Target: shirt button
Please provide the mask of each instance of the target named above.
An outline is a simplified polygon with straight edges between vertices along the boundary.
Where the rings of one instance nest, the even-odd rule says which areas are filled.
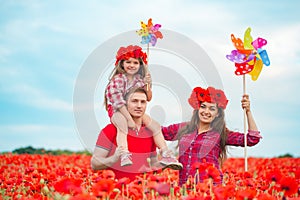
[[[191,158],[191,156],[188,157]]]

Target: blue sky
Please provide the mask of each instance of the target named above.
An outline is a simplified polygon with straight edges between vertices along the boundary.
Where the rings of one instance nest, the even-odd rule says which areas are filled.
[[[226,121],[229,128],[243,131],[242,113],[239,102],[242,90],[241,78],[234,75],[234,65],[224,58],[233,48],[230,38],[231,33],[242,38],[247,27],[251,27],[253,39],[259,36],[268,40],[266,47],[272,65],[265,67],[257,81],[247,81],[247,91],[250,95],[254,115],[264,139],[256,146],[248,150],[249,156],[271,157],[288,153],[300,157],[300,137],[299,130],[300,108],[298,88],[300,84],[300,19],[298,11],[300,3],[296,1],[262,1],[258,0],[246,1],[200,1],[192,0],[112,1],[37,1],[33,0],[25,1],[11,1],[1,1],[0,6],[0,138],[0,151],[11,151],[17,148],[31,145],[36,148],[82,150],[87,147],[77,131],[73,110],[73,95],[75,83],[83,64],[90,54],[100,45],[118,34],[140,28],[139,23],[142,19],[145,23],[150,16],[155,23],[160,23],[166,29],[175,31],[187,36],[200,45],[206,52],[215,64],[222,79],[223,87],[230,101],[229,105],[226,111]],[[108,121],[104,108],[100,106],[103,93],[100,84],[95,92],[95,111],[98,118],[99,127],[103,127]],[[243,156],[243,149],[230,149],[231,156]],[[165,125],[174,121],[167,120]],[[156,101],[164,101],[157,97]]]

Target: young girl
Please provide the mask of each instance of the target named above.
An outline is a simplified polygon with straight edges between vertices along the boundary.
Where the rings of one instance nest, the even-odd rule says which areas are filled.
[[[125,95],[134,87],[146,87],[147,95],[147,101],[150,101],[152,97],[151,84],[151,78],[150,73],[148,73],[146,69],[147,59],[147,54],[143,52],[141,47],[131,45],[127,47],[122,47],[117,51],[115,66],[105,92],[105,102],[111,122],[116,126],[118,131],[116,140],[118,147],[122,149],[121,162],[121,166],[132,165],[131,155],[128,150],[127,139],[128,128],[136,129],[135,124],[126,107]],[[144,115],[146,121],[151,123],[144,124],[154,133],[154,141],[160,150],[162,155],[161,164],[174,169],[181,169],[182,165],[175,158],[172,152],[168,148],[162,134],[160,125],[155,121],[150,119],[149,115]]]
[[[244,133],[242,133],[231,131],[226,128],[224,109],[226,109],[228,101],[223,91],[209,86],[207,89],[198,87],[194,88],[188,101],[194,110],[190,121],[172,125],[163,128],[162,132],[167,140],[178,140],[179,150],[179,161],[184,165],[183,169],[179,173],[179,185],[186,183],[188,179],[188,177],[196,175],[196,169],[193,164],[202,163],[213,164],[218,170],[220,175],[214,179],[214,184],[222,184],[221,164],[226,158],[226,145],[239,146],[244,146]],[[247,144],[249,146],[254,146],[260,141],[261,137],[253,117],[251,113],[249,97],[248,95],[243,95],[242,101],[242,107],[246,112],[248,125]],[[201,182],[207,175],[204,171],[200,171],[197,175]]]

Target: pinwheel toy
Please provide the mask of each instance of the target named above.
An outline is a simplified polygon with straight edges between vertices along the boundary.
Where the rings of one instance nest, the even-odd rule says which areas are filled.
[[[161,24],[157,24],[153,25],[152,20],[152,18],[150,18],[149,17],[148,22],[146,25],[142,20],[141,23],[141,29],[135,32],[140,36],[142,36],[142,40],[141,43],[143,44],[147,44],[147,60],[149,64],[149,44],[151,43],[152,46],[155,46],[158,38],[162,40],[163,36],[161,32],[158,30],[161,28]],[[147,84],[147,90],[149,86]],[[148,66],[147,64],[147,68],[148,70]]]
[[[161,29],[161,26],[162,25],[158,24],[153,25],[152,21],[151,17],[149,20],[148,18],[148,24],[145,24],[142,20],[141,23],[141,29],[137,31],[137,34],[143,37],[141,43],[143,44],[147,44],[151,43],[152,46],[155,46],[157,42],[157,38],[162,39],[163,37],[162,33],[159,30],[160,27]]]
[[[252,81],[256,81],[260,74],[262,69],[263,65],[270,66],[270,61],[267,54],[266,50],[261,48],[267,44],[267,40],[259,37],[254,41],[250,33],[252,28],[248,27],[244,34],[244,42],[240,38],[236,38],[232,33],[231,35],[231,39],[236,49],[231,51],[231,54],[227,55],[226,54],[226,58],[235,63],[236,68],[235,73],[237,75],[243,75],[243,93],[246,94],[246,87],[245,74],[250,74]],[[244,109],[244,144],[245,144],[244,148],[245,166],[245,171],[247,171],[247,148],[246,125],[246,112]]]
[[[261,48],[267,44],[267,40],[264,39],[259,37],[254,42],[250,33],[251,32],[251,28],[250,27],[246,29],[244,36],[244,43],[240,38],[236,38],[232,33],[231,35],[231,39],[236,49],[237,50],[232,50],[230,55],[226,55],[226,58],[235,63],[236,69],[235,74],[238,75],[242,75],[247,74],[251,75],[252,81],[256,81],[262,69],[263,64],[267,66],[271,65],[266,51]]]

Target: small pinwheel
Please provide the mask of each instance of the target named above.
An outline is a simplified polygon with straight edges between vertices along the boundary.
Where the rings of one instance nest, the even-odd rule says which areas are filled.
[[[235,74],[238,75],[250,74],[252,81],[256,81],[262,69],[263,64],[267,66],[271,65],[266,51],[261,48],[267,44],[267,40],[264,39],[259,37],[258,37],[254,42],[250,33],[251,32],[251,28],[250,27],[246,29],[244,36],[244,43],[240,38],[236,38],[232,33],[231,35],[231,39],[236,49],[237,50],[232,50],[230,55],[226,55],[226,58],[235,63],[236,69]]]
[[[162,39],[163,37],[162,33],[159,30],[160,27],[161,29],[161,25],[159,24],[157,24],[153,25],[151,17],[149,20],[148,18],[148,24],[145,24],[142,20],[141,23],[141,29],[137,31],[136,31],[139,36],[142,36],[142,40],[141,43],[143,44],[147,44],[151,43],[152,46],[155,46],[158,38]]]

